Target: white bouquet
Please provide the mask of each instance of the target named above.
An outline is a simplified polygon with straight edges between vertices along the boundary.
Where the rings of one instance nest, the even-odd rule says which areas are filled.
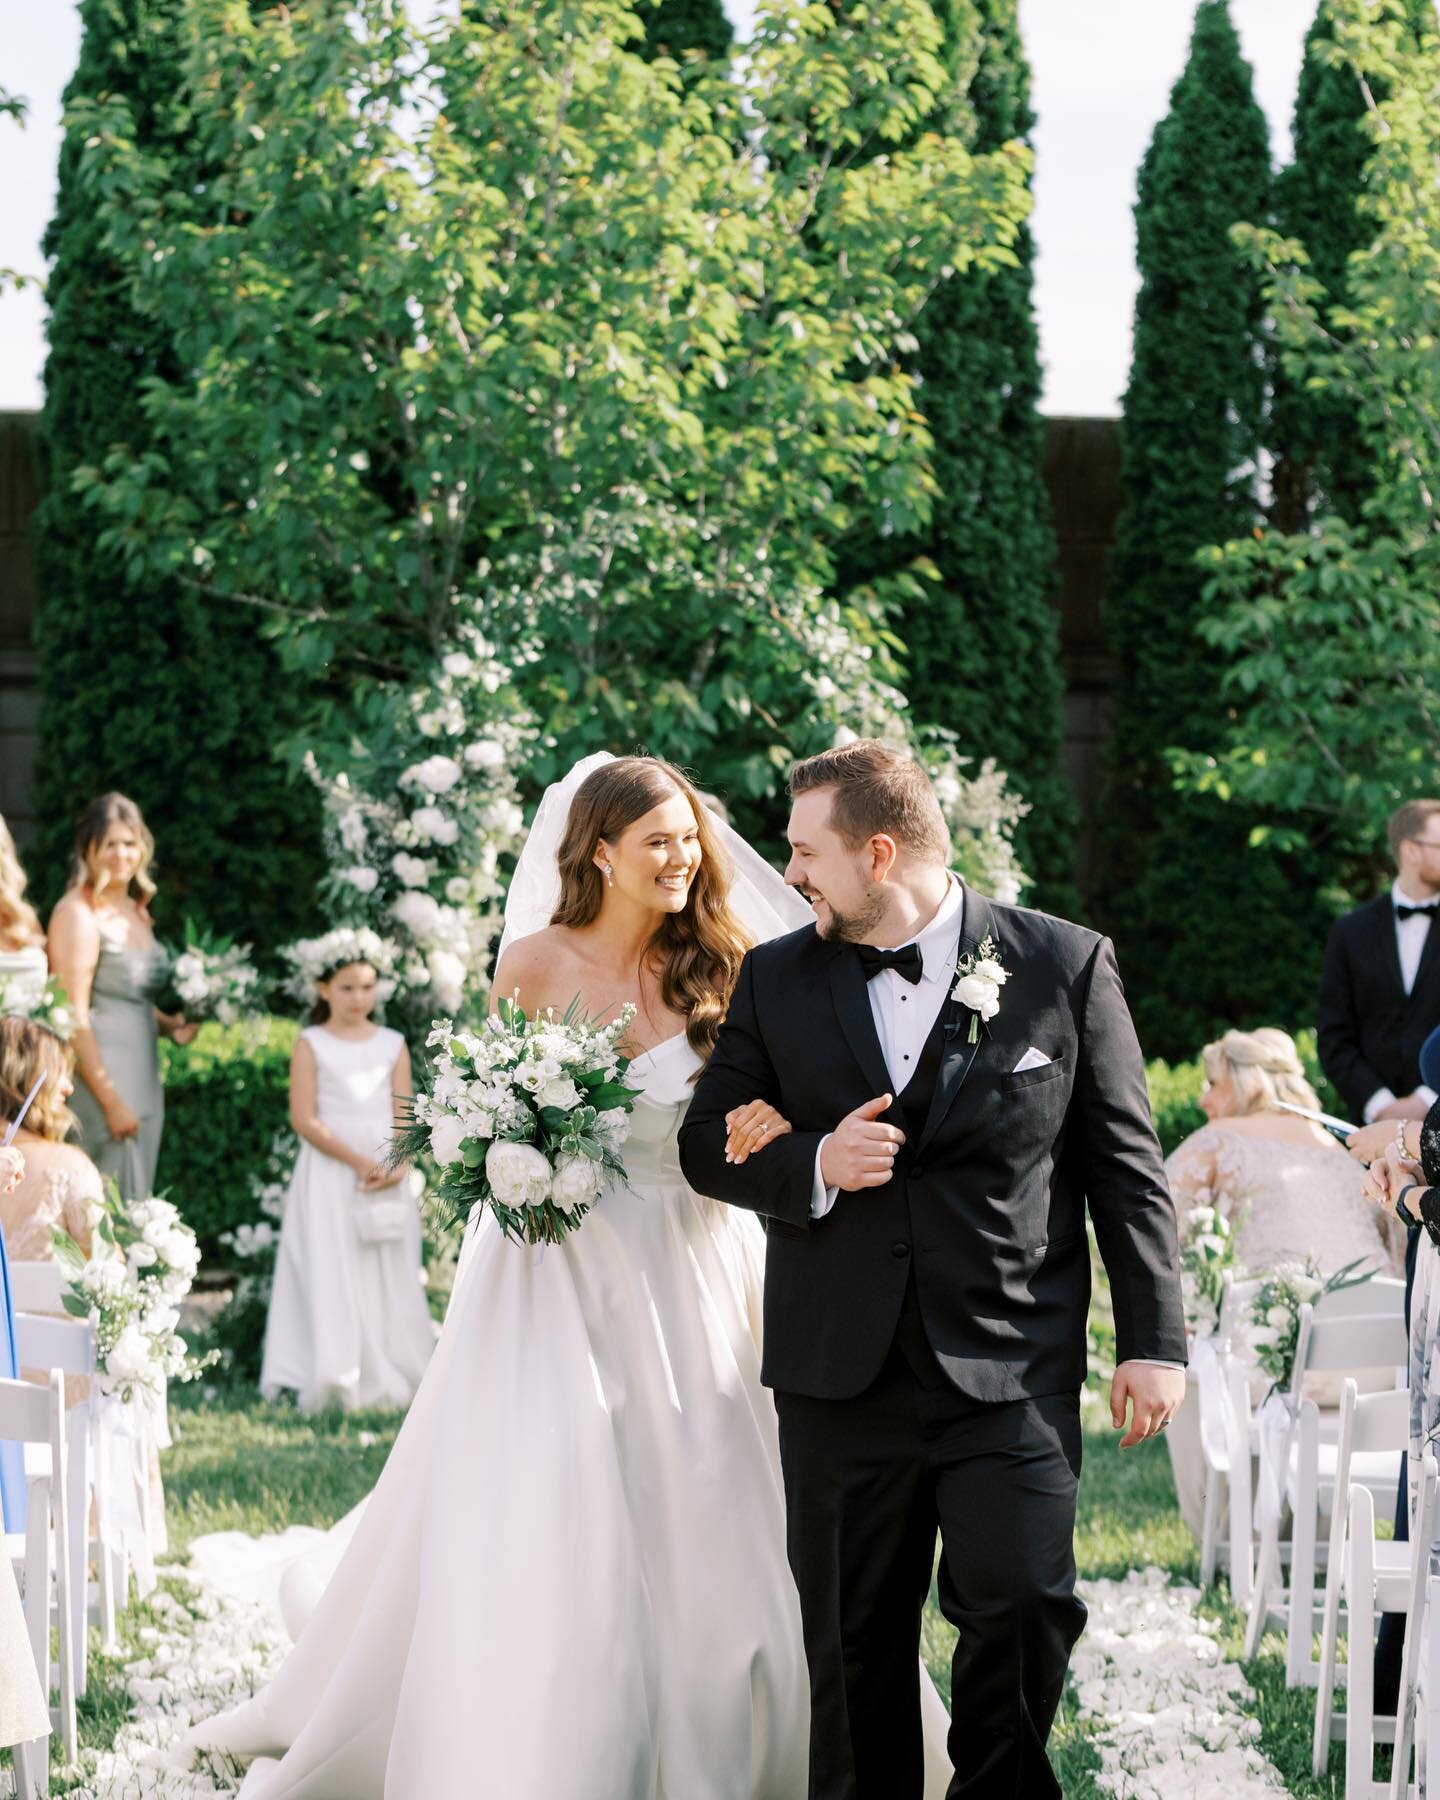
[[[31,980],[21,977],[0,974],[0,1015],[25,1017],[47,1027],[57,1035],[68,1040],[74,1029],[74,1014],[66,989],[53,974]]]
[[[186,919],[184,943],[178,947],[164,946],[166,962],[154,1003],[163,1012],[182,1013],[188,1021],[212,1021],[229,1026],[262,1011],[263,995],[259,974],[250,958],[249,946],[216,936]]]
[[[1298,1341],[1300,1311],[1306,1303],[1313,1305],[1324,1295],[1367,1281],[1374,1272],[1358,1258],[1327,1279],[1322,1279],[1312,1256],[1277,1264],[1266,1276],[1253,1300],[1249,1319],[1243,1335],[1258,1364],[1277,1390],[1289,1388]]]
[[[436,1051],[434,1086],[415,1095],[410,1124],[395,1137],[396,1161],[430,1155],[439,1166],[438,1201],[452,1223],[466,1224],[477,1205],[489,1205],[506,1237],[529,1244],[558,1243],[579,1224],[599,1194],[607,1175],[624,1173],[618,1152],[630,1132],[629,1116],[639,1092],[624,1083],[629,1062],[617,1049],[636,1012],[632,1005],[603,1028],[584,1018],[575,1003],[558,1020],[552,1012],[529,1018],[514,1001],[505,1000],[480,1029],[456,1031],[448,1019],[435,1024],[427,1041]]]
[[[1180,1256],[1182,1293],[1186,1326],[1197,1335],[1213,1334],[1218,1328],[1225,1273],[1235,1265],[1235,1233],[1224,1215],[1207,1200],[1203,1189],[1186,1217]]]
[[[62,1302],[70,1315],[90,1320],[96,1328],[99,1377],[102,1390],[128,1402],[138,1387],[158,1394],[167,1380],[192,1381],[218,1358],[218,1351],[196,1359],[178,1334],[180,1304],[189,1292],[200,1262],[196,1238],[172,1203],[157,1196],[126,1205],[112,1181],[107,1189],[89,1260],[66,1232],[54,1233],[57,1257],[72,1279]]]

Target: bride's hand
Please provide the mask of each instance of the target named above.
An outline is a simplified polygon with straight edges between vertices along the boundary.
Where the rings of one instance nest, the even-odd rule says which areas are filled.
[[[750,1154],[757,1152],[775,1139],[793,1131],[790,1123],[769,1103],[758,1100],[732,1111],[726,1116],[727,1130],[726,1161],[733,1164],[742,1164]]]

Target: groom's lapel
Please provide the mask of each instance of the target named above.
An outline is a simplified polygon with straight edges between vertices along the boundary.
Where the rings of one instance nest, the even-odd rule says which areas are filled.
[[[876,1030],[865,978],[858,957],[850,944],[836,941],[829,965],[829,979],[832,998],[843,1033],[871,1088],[872,1098],[891,1091],[891,1084]]]
[[[940,1068],[926,1120],[917,1147],[917,1153],[927,1146],[946,1117],[964,1082],[986,1033],[983,1022],[975,1044],[968,1041],[971,1014],[947,994],[944,1005],[945,1037]],[[959,957],[976,953],[986,937],[996,938],[992,914],[985,898],[967,885],[965,889],[964,909]]]

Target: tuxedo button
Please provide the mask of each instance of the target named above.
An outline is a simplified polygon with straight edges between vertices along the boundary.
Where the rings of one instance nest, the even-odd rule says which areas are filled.
[[[917,1163],[910,1172],[913,1179],[924,1179],[926,1171],[923,1165]]]
[[[892,1255],[898,1259],[902,1259],[908,1256],[910,1252],[910,1246],[907,1242],[897,1241],[892,1246]]]

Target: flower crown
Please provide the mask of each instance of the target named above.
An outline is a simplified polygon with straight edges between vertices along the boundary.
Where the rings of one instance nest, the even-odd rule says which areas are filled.
[[[382,1003],[394,993],[396,985],[394,977],[399,957],[397,945],[367,927],[338,927],[316,938],[300,940],[286,947],[282,954],[292,969],[285,983],[285,991],[304,1004],[313,1004],[318,997],[317,983],[334,970],[352,963],[365,962],[375,968],[377,975],[377,1000]]]

